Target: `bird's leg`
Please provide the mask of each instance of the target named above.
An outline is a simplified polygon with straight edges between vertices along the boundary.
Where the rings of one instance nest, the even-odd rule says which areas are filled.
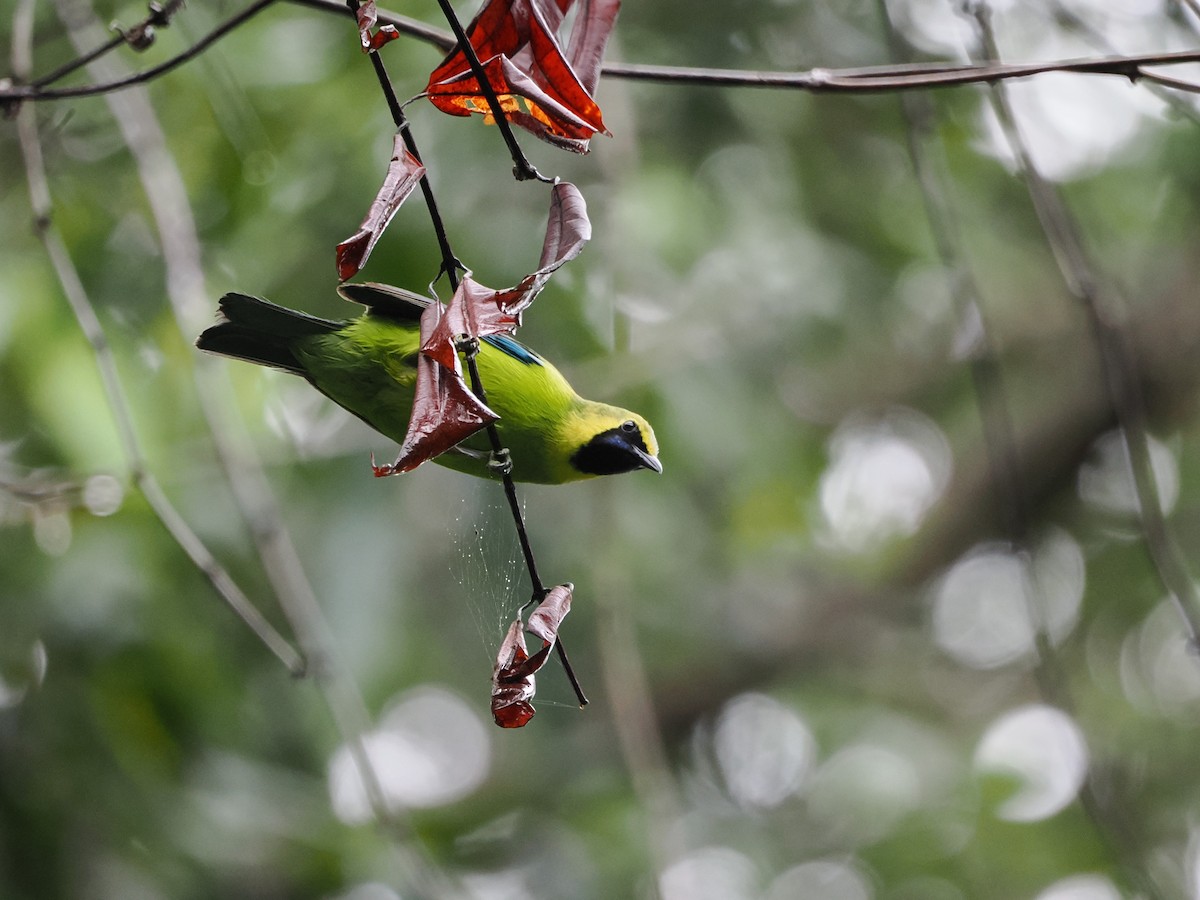
[[[510,452],[508,448],[501,448],[500,450],[491,452],[487,464],[488,470],[493,474],[503,477],[511,474],[513,465]]]
[[[479,339],[473,335],[465,334],[455,335],[454,341],[456,350],[469,360],[474,359],[478,352],[479,348]]]

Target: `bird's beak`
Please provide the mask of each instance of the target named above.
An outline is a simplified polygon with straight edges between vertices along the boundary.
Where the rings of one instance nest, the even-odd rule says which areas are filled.
[[[630,449],[642,468],[649,469],[661,475],[663,468],[661,462],[654,456],[636,446],[631,446]]]

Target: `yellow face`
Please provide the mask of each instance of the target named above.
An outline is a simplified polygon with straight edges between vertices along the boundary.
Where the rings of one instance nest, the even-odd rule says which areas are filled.
[[[646,420],[638,414],[605,404],[587,403],[567,424],[564,436],[570,463],[578,478],[624,473],[641,469],[662,472],[662,466],[658,459],[658,445],[652,429]]]

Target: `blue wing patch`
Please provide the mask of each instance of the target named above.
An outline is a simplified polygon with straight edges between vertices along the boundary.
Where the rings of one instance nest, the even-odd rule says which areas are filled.
[[[527,365],[543,366],[543,362],[537,355],[515,339],[506,335],[488,335],[481,339],[498,350]]]

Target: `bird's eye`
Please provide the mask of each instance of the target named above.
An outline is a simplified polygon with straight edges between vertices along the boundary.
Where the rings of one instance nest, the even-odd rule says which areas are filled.
[[[638,432],[638,425],[632,420],[627,420],[620,426],[622,431],[629,435]]]

